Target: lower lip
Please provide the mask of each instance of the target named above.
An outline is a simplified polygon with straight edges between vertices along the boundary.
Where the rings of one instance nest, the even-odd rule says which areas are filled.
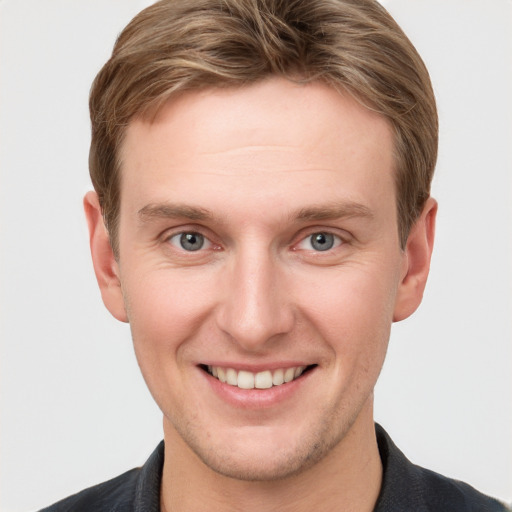
[[[265,389],[242,389],[222,382],[203,370],[200,370],[215,393],[225,402],[236,407],[246,409],[259,409],[270,408],[283,402],[291,398],[310,378],[316,370],[316,366],[305,372],[299,377],[291,382]]]

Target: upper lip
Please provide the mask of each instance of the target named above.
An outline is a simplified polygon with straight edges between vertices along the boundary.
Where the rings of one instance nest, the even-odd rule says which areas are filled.
[[[229,368],[256,373],[268,370],[272,371],[275,370],[301,366],[308,367],[315,363],[310,363],[303,361],[296,360],[292,361],[288,360],[289,361],[284,361],[254,364],[237,362],[226,362],[212,361],[204,362],[199,365],[205,367],[210,366],[214,367]]]

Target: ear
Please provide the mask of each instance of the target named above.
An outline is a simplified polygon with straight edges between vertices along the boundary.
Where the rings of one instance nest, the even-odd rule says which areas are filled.
[[[96,277],[101,293],[104,304],[113,316],[117,319],[124,322],[128,321],[121,287],[121,283],[119,275],[119,266],[114,255],[103,219],[98,197],[96,193],[92,191],[86,194],[84,198],[84,208],[89,230],[89,240],[94,269]]]
[[[394,323],[400,321],[408,317],[417,309],[421,302],[429,271],[435,232],[435,222],[437,211],[437,203],[431,196],[427,201],[420,216],[410,231],[404,253],[403,270],[397,293],[393,318]]]

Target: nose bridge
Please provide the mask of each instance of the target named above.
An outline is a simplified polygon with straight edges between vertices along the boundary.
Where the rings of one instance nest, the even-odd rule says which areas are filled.
[[[263,347],[269,340],[277,335],[286,333],[291,329],[293,321],[293,315],[290,302],[283,287],[283,277],[280,263],[268,248],[255,247],[253,243],[240,250],[234,258],[225,278],[224,301],[220,308],[219,323],[220,328],[231,336],[239,345],[248,350],[257,350]]]

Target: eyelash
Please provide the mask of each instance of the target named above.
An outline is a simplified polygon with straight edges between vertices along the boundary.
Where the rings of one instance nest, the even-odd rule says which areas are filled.
[[[169,243],[175,247],[180,250],[184,250],[187,252],[196,252],[213,246],[213,243],[206,237],[200,233],[193,231],[184,231],[170,236],[166,239]],[[194,240],[183,238],[185,237],[193,238],[192,237],[201,239],[201,246],[196,249],[188,250],[183,247],[183,242],[187,241],[191,244],[194,244]],[[206,245],[208,247],[203,247]]]
[[[328,252],[338,247],[344,243],[344,240],[339,236],[335,234],[328,231],[316,231],[309,234],[305,237],[297,244],[294,247],[302,248],[308,250],[312,250],[316,253]],[[320,249],[301,247],[299,246],[309,243],[312,247],[315,242],[321,244],[325,244],[329,245],[329,242],[331,242],[330,246]]]
[[[166,237],[165,241],[177,249],[188,253],[201,252],[208,249],[218,250],[222,247],[213,243],[208,237],[197,231],[191,230],[175,233]],[[334,249],[342,245],[346,242],[342,237],[326,230],[311,231],[297,243],[293,245],[292,250],[304,249],[316,253],[328,253]],[[199,236],[202,245],[196,249],[187,250],[182,244],[187,241],[184,237],[188,237],[191,244],[193,244]],[[312,246],[315,242],[318,244],[327,244],[325,249],[316,249]],[[304,247],[305,244],[308,244],[312,247]],[[317,237],[314,242],[313,237]]]

